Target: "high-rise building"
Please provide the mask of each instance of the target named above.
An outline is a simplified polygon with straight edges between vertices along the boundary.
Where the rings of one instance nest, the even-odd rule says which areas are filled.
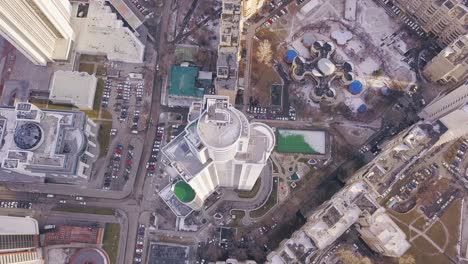
[[[466,22],[468,15],[468,8],[463,2],[463,0],[395,0],[396,5],[406,11],[406,13],[416,19],[417,22],[420,27],[427,32],[432,34],[439,38],[440,42],[445,45],[451,43],[460,36],[466,33]]]
[[[446,94],[442,94],[439,98],[437,98],[429,104],[419,113],[419,117],[427,121],[433,122],[449,114],[455,110],[455,109],[459,109],[468,104],[468,82],[465,82],[464,84]]]
[[[70,24],[71,12],[71,4],[66,0],[14,0],[12,1],[0,1],[0,33],[13,45],[35,64],[41,65],[45,65],[49,62],[57,60],[67,60],[69,55],[74,37],[74,33]]]
[[[468,82],[465,83],[449,93],[438,98],[421,111],[422,112],[418,115],[425,120],[431,122],[435,122],[437,121],[441,123],[447,131],[441,135],[436,145],[436,146],[464,136],[468,134]]]
[[[443,50],[426,65],[422,73],[431,81],[443,84],[448,83],[456,83],[465,80],[468,76],[468,33],[459,37]]]
[[[273,130],[265,124],[256,122],[249,123],[245,115],[230,104],[228,97],[224,96],[205,95],[199,116],[188,124],[184,131],[164,147],[162,151],[169,170],[176,173],[181,180],[174,185],[174,193],[180,201],[195,209],[201,207],[205,199],[219,187],[234,188],[240,190],[251,190],[264,167],[275,144],[275,136]]]

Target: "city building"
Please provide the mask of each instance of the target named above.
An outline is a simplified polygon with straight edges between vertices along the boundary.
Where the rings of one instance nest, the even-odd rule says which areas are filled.
[[[67,71],[63,71],[59,70],[59,71],[54,72],[50,83],[49,96],[49,100],[54,103],[61,104],[72,105],[84,110],[92,110],[93,106],[97,83],[97,79],[96,77],[85,72]]]
[[[19,103],[14,107],[0,107],[0,136],[2,143],[0,150],[0,157],[1,167],[12,173],[5,173],[0,179],[15,181],[19,180],[16,174],[32,176],[38,180],[44,181],[45,177],[60,177],[72,181],[81,180],[85,181],[90,176],[93,164],[99,153],[97,138],[98,127],[94,122],[87,118],[85,113],[78,111],[42,110],[30,103]]]
[[[376,252],[383,255],[397,258],[401,256],[409,249],[411,245],[406,239],[406,235],[386,213],[384,208],[378,208],[374,214],[360,219],[358,231],[361,235],[361,238]]]
[[[170,78],[170,85],[168,91],[168,106],[179,106],[190,107],[194,101],[201,101],[206,90],[210,89],[212,85],[212,73],[210,72],[200,71],[198,67],[185,62],[180,65],[174,65],[171,67]]]
[[[243,11],[243,16],[245,20],[249,18],[255,14],[262,8],[265,3],[265,0],[244,0],[242,1]]]
[[[231,104],[235,99],[238,80],[238,62],[240,37],[239,36],[240,32],[241,16],[242,9],[240,0],[223,0],[222,5],[222,10],[220,26],[220,42],[218,47],[217,70],[217,77],[215,81],[215,86],[219,94],[222,95],[229,96]]]
[[[76,243],[95,245],[99,245],[102,244],[104,231],[104,228],[87,227],[75,226],[68,226],[62,225],[57,227],[52,230],[48,230],[44,235],[43,246],[60,245]]]
[[[257,264],[257,262],[252,260],[239,261],[236,259],[235,259],[230,258],[225,261],[208,262],[210,263],[208,264]]]
[[[11,264],[18,264],[22,263],[35,264],[44,264],[42,253],[39,247],[39,232],[38,223],[34,218],[27,217],[0,216],[0,263]]]
[[[85,15],[78,12],[80,8],[80,3],[74,3],[72,7],[73,9],[72,13],[77,15],[72,17],[72,25],[76,35],[76,44],[75,51],[82,54],[97,55],[103,55],[112,61],[119,61],[129,63],[142,63],[144,55],[145,45],[125,23],[119,19],[118,15],[112,11],[111,7],[106,5],[105,1],[89,1],[87,11]]]
[[[367,238],[366,243],[377,252],[390,256],[400,257],[409,249],[410,245],[406,238],[406,236],[386,213],[384,208],[377,203],[375,193],[365,181],[357,180],[345,187],[317,209],[314,214],[309,217],[305,225],[293,234],[291,238],[281,242],[278,248],[270,253],[267,257],[268,263],[308,263],[318,250],[324,249],[328,247],[348,230],[353,225],[358,224],[358,231]]]
[[[452,83],[457,83],[465,80],[468,76],[468,33],[459,37],[450,44],[428,63],[423,70],[423,75],[433,82],[437,82],[441,84]]]
[[[52,0],[48,1],[38,0],[31,0],[29,1],[0,1],[0,32],[4,37],[30,60],[37,65],[45,65],[49,62],[67,60],[69,56],[74,38],[74,33],[70,23],[71,11],[71,4],[66,0]]]
[[[434,122],[445,116],[450,113],[456,109],[459,109],[468,104],[468,82],[466,82],[457,88],[453,90],[446,94],[443,94],[439,97],[435,99],[429,104],[419,113],[419,117],[426,121]]]
[[[468,8],[463,0],[395,0],[394,2],[397,6],[406,11],[407,15],[415,19],[418,25],[427,33],[431,33],[438,38],[442,45],[447,45],[455,41],[458,37],[467,33],[466,28],[466,22],[468,18]]]
[[[250,123],[244,114],[232,106],[229,102],[229,98],[225,96],[205,95],[199,116],[188,124],[184,131],[162,149],[164,163],[169,164],[165,171],[174,178],[179,178],[173,189],[175,194],[179,201],[194,209],[201,208],[205,199],[209,196],[219,187],[231,188],[241,190],[251,190],[267,162],[269,156],[275,145],[275,136],[273,130],[265,124],[256,122]]]
[[[109,257],[106,252],[102,249],[95,247],[90,247],[86,248],[82,248],[76,251],[70,258],[69,264],[86,264],[90,263],[95,264],[107,264],[111,263]]]

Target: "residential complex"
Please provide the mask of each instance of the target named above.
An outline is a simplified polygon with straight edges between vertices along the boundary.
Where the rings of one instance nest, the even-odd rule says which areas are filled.
[[[175,189],[181,191],[181,195],[189,199],[182,199],[179,195],[178,199],[194,208],[201,208],[205,199],[219,187],[232,188],[240,190],[251,190],[262,171],[275,144],[275,136],[273,130],[265,124],[256,122],[250,123],[244,114],[232,106],[229,102],[229,98],[224,96],[215,96],[205,95],[199,117],[188,124],[184,132],[179,135],[161,150],[169,165],[167,169],[171,175],[177,176],[189,185],[179,183]],[[190,188],[193,189],[194,194],[187,195],[187,192],[191,192]]]
[[[447,45],[453,42],[462,35],[466,34],[466,23],[468,15],[468,8],[463,0],[396,0],[394,3],[407,12],[406,13],[416,19],[420,27],[428,33],[431,33],[439,39],[442,44]]]
[[[74,32],[70,24],[71,14],[71,4],[66,0],[52,0],[48,1],[38,0],[33,0],[29,1],[0,1],[0,32],[4,37],[30,60],[37,65],[45,65],[49,62],[67,60],[71,51],[73,40],[74,42]]]
[[[47,177],[60,177],[72,179],[80,178],[87,180],[91,173],[93,163],[99,152],[99,147],[96,139],[98,127],[94,122],[87,118],[85,113],[76,111],[42,110],[30,103],[19,103],[14,107],[0,107],[0,122],[2,145],[0,149],[0,157],[1,167],[6,170],[24,175],[33,176],[43,180]],[[11,175],[7,174],[2,177]]]
[[[468,33],[460,36],[451,43],[445,48],[425,66],[423,73],[430,81],[442,84],[449,83],[457,83],[465,80],[468,76]]]

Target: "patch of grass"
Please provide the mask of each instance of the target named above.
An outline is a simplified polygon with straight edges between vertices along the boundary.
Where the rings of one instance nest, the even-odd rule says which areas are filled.
[[[261,185],[261,178],[259,177],[250,191],[238,191],[238,197],[241,198],[251,198],[255,197],[259,190]]]
[[[272,191],[265,204],[261,207],[250,212],[250,216],[253,218],[257,218],[261,217],[267,213],[272,207],[276,205],[277,201],[278,187],[278,177],[274,177],[273,180],[273,187]]]
[[[227,225],[233,227],[237,227],[242,225],[242,219],[243,219],[245,215],[245,211],[241,210],[232,210],[230,214],[236,217]]]
[[[110,141],[110,131],[112,128],[112,122],[108,121],[105,121],[101,122],[97,122],[100,126],[98,134],[98,140],[100,148],[100,157],[104,157],[106,155]]]
[[[447,208],[446,212],[441,216],[440,221],[445,225],[448,230],[449,241],[446,249],[445,250],[446,254],[447,254],[453,258],[456,258],[457,254],[457,241],[459,233],[460,222],[461,206],[461,201],[462,200],[458,199],[453,201],[451,205]]]
[[[448,238],[447,238],[443,228],[441,222],[437,221],[432,225],[426,233],[432,240],[442,248],[443,248]]]
[[[97,67],[96,71],[96,75],[102,76],[106,76],[107,74],[107,67],[106,69],[105,65],[101,64],[100,63]]]
[[[101,118],[104,119],[112,119],[112,114],[108,111],[106,110],[102,110],[101,113]]]
[[[117,259],[118,249],[120,238],[120,225],[115,223],[107,223],[105,227],[105,229],[103,239],[103,247],[102,247],[107,253],[109,257],[110,263],[113,264],[117,263]]]
[[[93,103],[93,110],[95,110],[99,111],[101,107],[103,92],[105,85],[105,81],[101,78],[99,78],[97,82],[97,83],[94,100]]]
[[[65,206],[58,206],[53,208],[52,210],[55,211],[65,212],[78,213],[90,214],[103,215],[113,215],[115,214],[115,210],[111,208],[95,207],[82,207],[76,206],[69,205]]]
[[[81,72],[87,72],[89,74],[94,74],[94,64],[86,63],[81,63],[80,62],[78,71]]]

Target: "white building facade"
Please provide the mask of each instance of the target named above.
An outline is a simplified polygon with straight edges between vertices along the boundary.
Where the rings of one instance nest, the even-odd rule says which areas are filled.
[[[225,96],[210,96],[206,95],[198,117],[187,125],[186,130],[164,147],[162,151],[172,170],[177,172],[180,177],[189,184],[196,194],[195,198],[190,205],[194,209],[202,206],[204,200],[219,187],[233,188],[240,190],[251,190],[263,169],[275,145],[275,138],[274,131],[268,126],[262,123],[249,123],[244,114],[232,106],[229,102],[229,98]]]
[[[38,65],[45,65],[49,62],[57,60],[67,60],[69,55],[74,37],[74,33],[70,24],[71,12],[71,4],[66,0],[16,0],[12,1],[0,1],[0,32],[6,39],[26,56],[29,60]]]

